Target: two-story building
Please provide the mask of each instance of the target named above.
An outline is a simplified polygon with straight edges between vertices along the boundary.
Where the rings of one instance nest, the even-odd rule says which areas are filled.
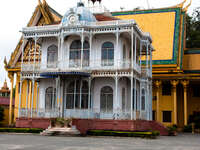
[[[50,25],[22,28],[23,40],[21,51],[21,64],[20,81],[18,86],[19,90],[18,118],[23,117],[56,118],[54,117],[75,118],[121,119],[137,120],[135,119],[152,120],[152,66],[152,39],[149,33],[142,32],[142,31],[134,20],[120,20],[108,15],[111,21],[98,21],[97,19],[83,3],[79,2],[77,6],[68,10],[62,19],[61,23],[56,25]]]

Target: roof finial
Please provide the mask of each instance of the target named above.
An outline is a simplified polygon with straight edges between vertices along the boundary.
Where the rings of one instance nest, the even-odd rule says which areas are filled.
[[[190,3],[182,10],[186,12],[191,5],[192,4],[192,0],[190,0]]]
[[[46,4],[46,0],[43,0],[43,4]]]
[[[38,4],[41,5],[41,1],[39,0],[38,0]]]

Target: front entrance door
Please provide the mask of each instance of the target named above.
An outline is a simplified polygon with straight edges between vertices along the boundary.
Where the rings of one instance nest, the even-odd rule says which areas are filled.
[[[113,89],[111,87],[107,86],[106,86],[101,89],[100,102],[100,118],[105,119],[112,119],[113,115]]]

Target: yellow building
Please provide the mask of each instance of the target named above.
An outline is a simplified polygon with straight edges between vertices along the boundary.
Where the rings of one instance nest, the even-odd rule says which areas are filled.
[[[131,11],[113,12],[111,16],[121,19],[134,19],[144,32],[150,32],[153,40],[153,46],[155,50],[153,54],[153,107],[153,118],[167,126],[168,125],[177,124],[180,128],[188,124],[189,115],[200,111],[200,68],[199,63],[200,59],[200,49],[186,49],[185,40],[186,36],[185,25],[185,18],[188,6],[184,8],[183,7],[184,2],[173,7],[156,9]],[[11,82],[11,99],[12,101],[13,85],[16,84],[14,119],[16,119],[18,115],[20,78],[21,60],[21,56],[22,38],[11,56],[9,62],[5,61],[5,67]],[[33,15],[29,21],[28,26],[37,26],[49,24],[58,24],[61,20],[62,16],[53,9],[44,0],[42,4],[39,0],[39,3],[35,10]],[[25,81],[22,86],[22,99],[21,106],[31,108],[31,104],[35,109],[37,105],[35,99],[36,99],[38,87],[37,82],[33,88],[31,82]],[[28,54],[29,48],[32,52],[34,49],[34,42],[25,43],[25,53]],[[30,60],[34,61],[34,57],[30,51],[30,55],[26,55],[25,60]],[[16,74],[16,83],[13,83],[14,74]],[[39,52],[35,61],[40,59]],[[35,91],[34,95],[31,94],[31,89]],[[103,16],[96,16],[101,20]],[[107,18],[104,15],[103,20],[107,20]],[[27,98],[30,103],[25,103]],[[10,109],[10,114],[12,113],[12,109]],[[28,95],[24,94],[28,91]],[[32,96],[33,101],[30,100]],[[12,105],[11,101],[10,105]]]

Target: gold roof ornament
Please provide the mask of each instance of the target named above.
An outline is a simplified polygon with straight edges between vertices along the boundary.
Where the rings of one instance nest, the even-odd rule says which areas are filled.
[[[178,4],[174,6],[171,7],[175,8],[183,8],[184,5],[187,0],[184,0],[184,1],[179,4]]]
[[[182,10],[185,12],[187,12],[188,8],[191,6],[192,2],[192,0],[190,0],[190,3]]]

